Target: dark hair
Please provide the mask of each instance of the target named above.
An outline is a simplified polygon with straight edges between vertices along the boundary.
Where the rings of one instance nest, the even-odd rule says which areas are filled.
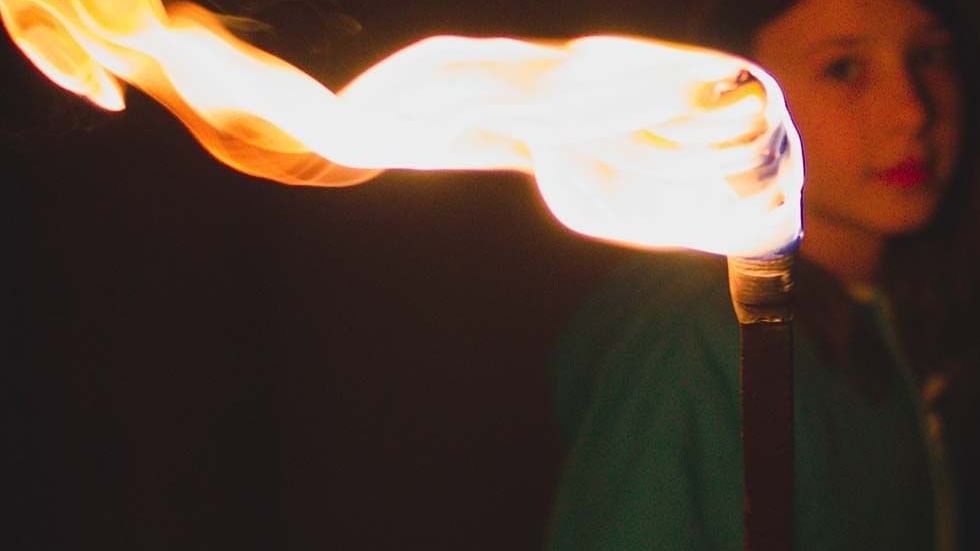
[[[729,0],[695,0],[689,9],[684,12],[683,18],[678,26],[679,32],[684,33],[683,40],[701,45],[734,52],[747,57],[751,57],[754,38],[759,29],[793,6],[797,0],[752,0],[740,2],[733,2]]]

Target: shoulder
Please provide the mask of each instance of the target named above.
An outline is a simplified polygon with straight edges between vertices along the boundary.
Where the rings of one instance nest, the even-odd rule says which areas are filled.
[[[639,255],[614,273],[603,287],[582,308],[558,343],[552,366],[557,413],[566,438],[574,438],[585,411],[594,406],[624,398],[624,393],[643,393],[644,401],[686,395],[695,400],[698,394],[714,389],[726,393],[737,392],[737,346],[738,330],[728,292],[726,263],[723,257],[691,253]]]
[[[685,549],[710,547],[706,540],[740,540],[738,516],[715,513],[738,510],[740,498],[740,470],[737,355],[738,326],[729,300],[725,259],[705,256],[656,254],[638,258],[618,271],[583,310],[564,337],[554,367],[557,414],[569,448],[554,511],[551,547],[630,549],[655,546]]]
[[[689,323],[705,316],[710,319],[715,313],[726,317],[731,311],[728,289],[726,263],[723,257],[692,253],[656,254],[650,253],[637,256],[614,271],[602,287],[588,300],[569,325],[564,344],[570,344],[569,339],[586,344],[608,344],[608,342],[595,342],[596,338],[606,341],[621,333],[624,327],[635,323],[652,324],[665,329]]]

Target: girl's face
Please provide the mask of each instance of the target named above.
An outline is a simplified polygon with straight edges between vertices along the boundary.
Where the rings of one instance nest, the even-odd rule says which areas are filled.
[[[946,190],[959,150],[962,103],[961,86],[951,58],[951,36],[934,16],[913,0],[802,0],[760,30],[754,42],[754,53],[759,62],[775,74],[786,94],[789,107],[802,136],[807,166],[807,182],[804,205],[807,222],[885,237],[917,229],[929,220]]]

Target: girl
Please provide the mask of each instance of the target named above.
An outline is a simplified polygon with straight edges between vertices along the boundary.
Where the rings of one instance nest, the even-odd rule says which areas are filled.
[[[795,549],[954,549],[957,539],[955,499],[937,409],[941,402],[965,403],[963,380],[976,371],[976,351],[955,321],[967,313],[974,274],[959,264],[971,245],[969,184],[976,176],[963,151],[971,151],[974,118],[965,101],[973,87],[960,69],[971,65],[951,8],[910,0],[761,0],[754,2],[706,2],[690,7],[689,33],[671,38],[733,50],[758,61],[779,79],[803,140],[807,166],[804,232],[797,277]],[[551,541],[553,548],[650,549],[739,549],[742,545],[742,462],[739,424],[737,328],[728,298],[723,259],[689,255],[643,255],[584,309],[558,349],[556,403],[570,448],[554,514]]]

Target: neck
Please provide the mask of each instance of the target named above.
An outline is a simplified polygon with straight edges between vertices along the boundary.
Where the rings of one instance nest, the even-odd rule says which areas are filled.
[[[830,220],[825,220],[818,216],[811,216],[806,219],[805,235],[800,247],[800,254],[836,277],[844,284],[859,284],[872,285],[876,282],[879,266],[884,248],[884,239],[881,234]]]

